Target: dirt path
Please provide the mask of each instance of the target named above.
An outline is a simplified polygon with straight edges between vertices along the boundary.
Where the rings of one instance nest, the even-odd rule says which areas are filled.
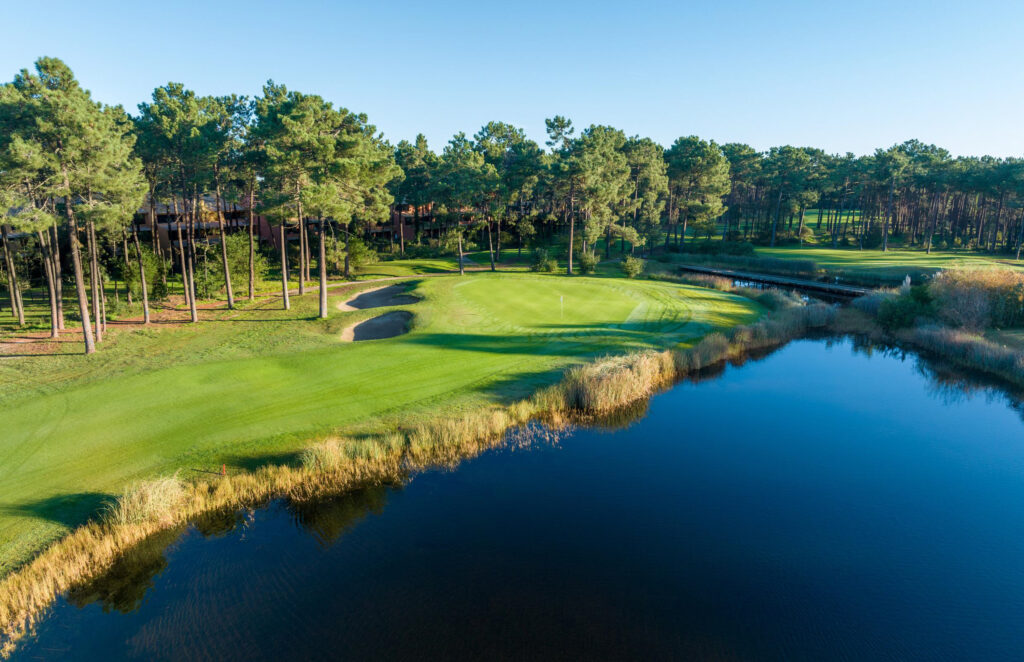
[[[412,314],[406,311],[393,311],[380,316],[363,321],[348,327],[341,333],[341,340],[347,342],[382,339],[394,337],[406,333],[408,329],[408,323],[412,318]]]

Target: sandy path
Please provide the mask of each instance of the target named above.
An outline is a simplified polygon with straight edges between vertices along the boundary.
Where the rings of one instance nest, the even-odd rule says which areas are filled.
[[[341,340],[347,342],[382,339],[397,336],[408,332],[408,323],[412,318],[412,314],[406,311],[393,311],[377,317],[357,323],[346,328],[341,335]]]

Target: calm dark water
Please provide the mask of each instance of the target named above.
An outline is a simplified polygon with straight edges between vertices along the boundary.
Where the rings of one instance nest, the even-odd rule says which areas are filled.
[[[373,489],[299,510],[284,503],[207,522],[154,540],[100,581],[62,600],[15,659],[455,659],[1011,660],[1024,658],[1024,423],[1012,400],[999,390],[935,375],[911,358],[855,351],[850,342],[803,341],[711,380],[682,384],[652,399],[645,416],[623,430],[576,430],[556,444],[492,451],[452,470],[421,474],[404,487]]]

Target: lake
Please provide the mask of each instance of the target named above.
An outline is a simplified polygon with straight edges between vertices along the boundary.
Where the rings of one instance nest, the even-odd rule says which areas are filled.
[[[858,348],[850,341],[804,340],[700,382],[681,382],[617,425],[563,432],[557,443],[509,444],[449,469],[421,473],[403,486],[375,488],[316,504],[273,503],[264,508],[216,517],[152,539],[101,579],[61,599],[13,659],[215,659],[450,659],[1011,660],[1024,658],[1024,423],[1017,397],[967,376],[934,369],[912,355]]]

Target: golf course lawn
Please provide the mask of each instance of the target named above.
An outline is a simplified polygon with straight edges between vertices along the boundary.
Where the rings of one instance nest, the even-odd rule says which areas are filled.
[[[1001,265],[1024,269],[1024,263],[1003,257],[990,256],[972,252],[934,251],[929,255],[922,249],[907,250],[894,249],[884,252],[878,249],[860,250],[853,248],[837,249],[807,246],[808,247],[756,248],[757,256],[764,257],[814,260],[821,269],[888,279],[899,279],[911,272],[930,271],[961,265],[968,266],[984,266]]]
[[[510,273],[443,276],[408,281],[411,293],[422,298],[415,304],[341,312],[338,305],[377,283],[330,289],[330,320],[316,319],[316,293],[294,298],[291,311],[280,310],[278,300],[243,305],[242,310],[203,311],[201,324],[109,325],[112,333],[95,356],[80,355],[80,337],[65,336],[60,353],[0,360],[0,575],[60,534],[96,512],[103,503],[133,481],[180,470],[184,478],[216,470],[225,462],[231,470],[290,461],[312,438],[342,429],[352,434],[488,403],[508,403],[557,380],[566,365],[594,355],[692,342],[712,330],[749,322],[762,311],[752,301],[722,292],[652,281]],[[390,339],[341,343],[344,328],[391,310],[405,310],[414,314],[411,332]]]

